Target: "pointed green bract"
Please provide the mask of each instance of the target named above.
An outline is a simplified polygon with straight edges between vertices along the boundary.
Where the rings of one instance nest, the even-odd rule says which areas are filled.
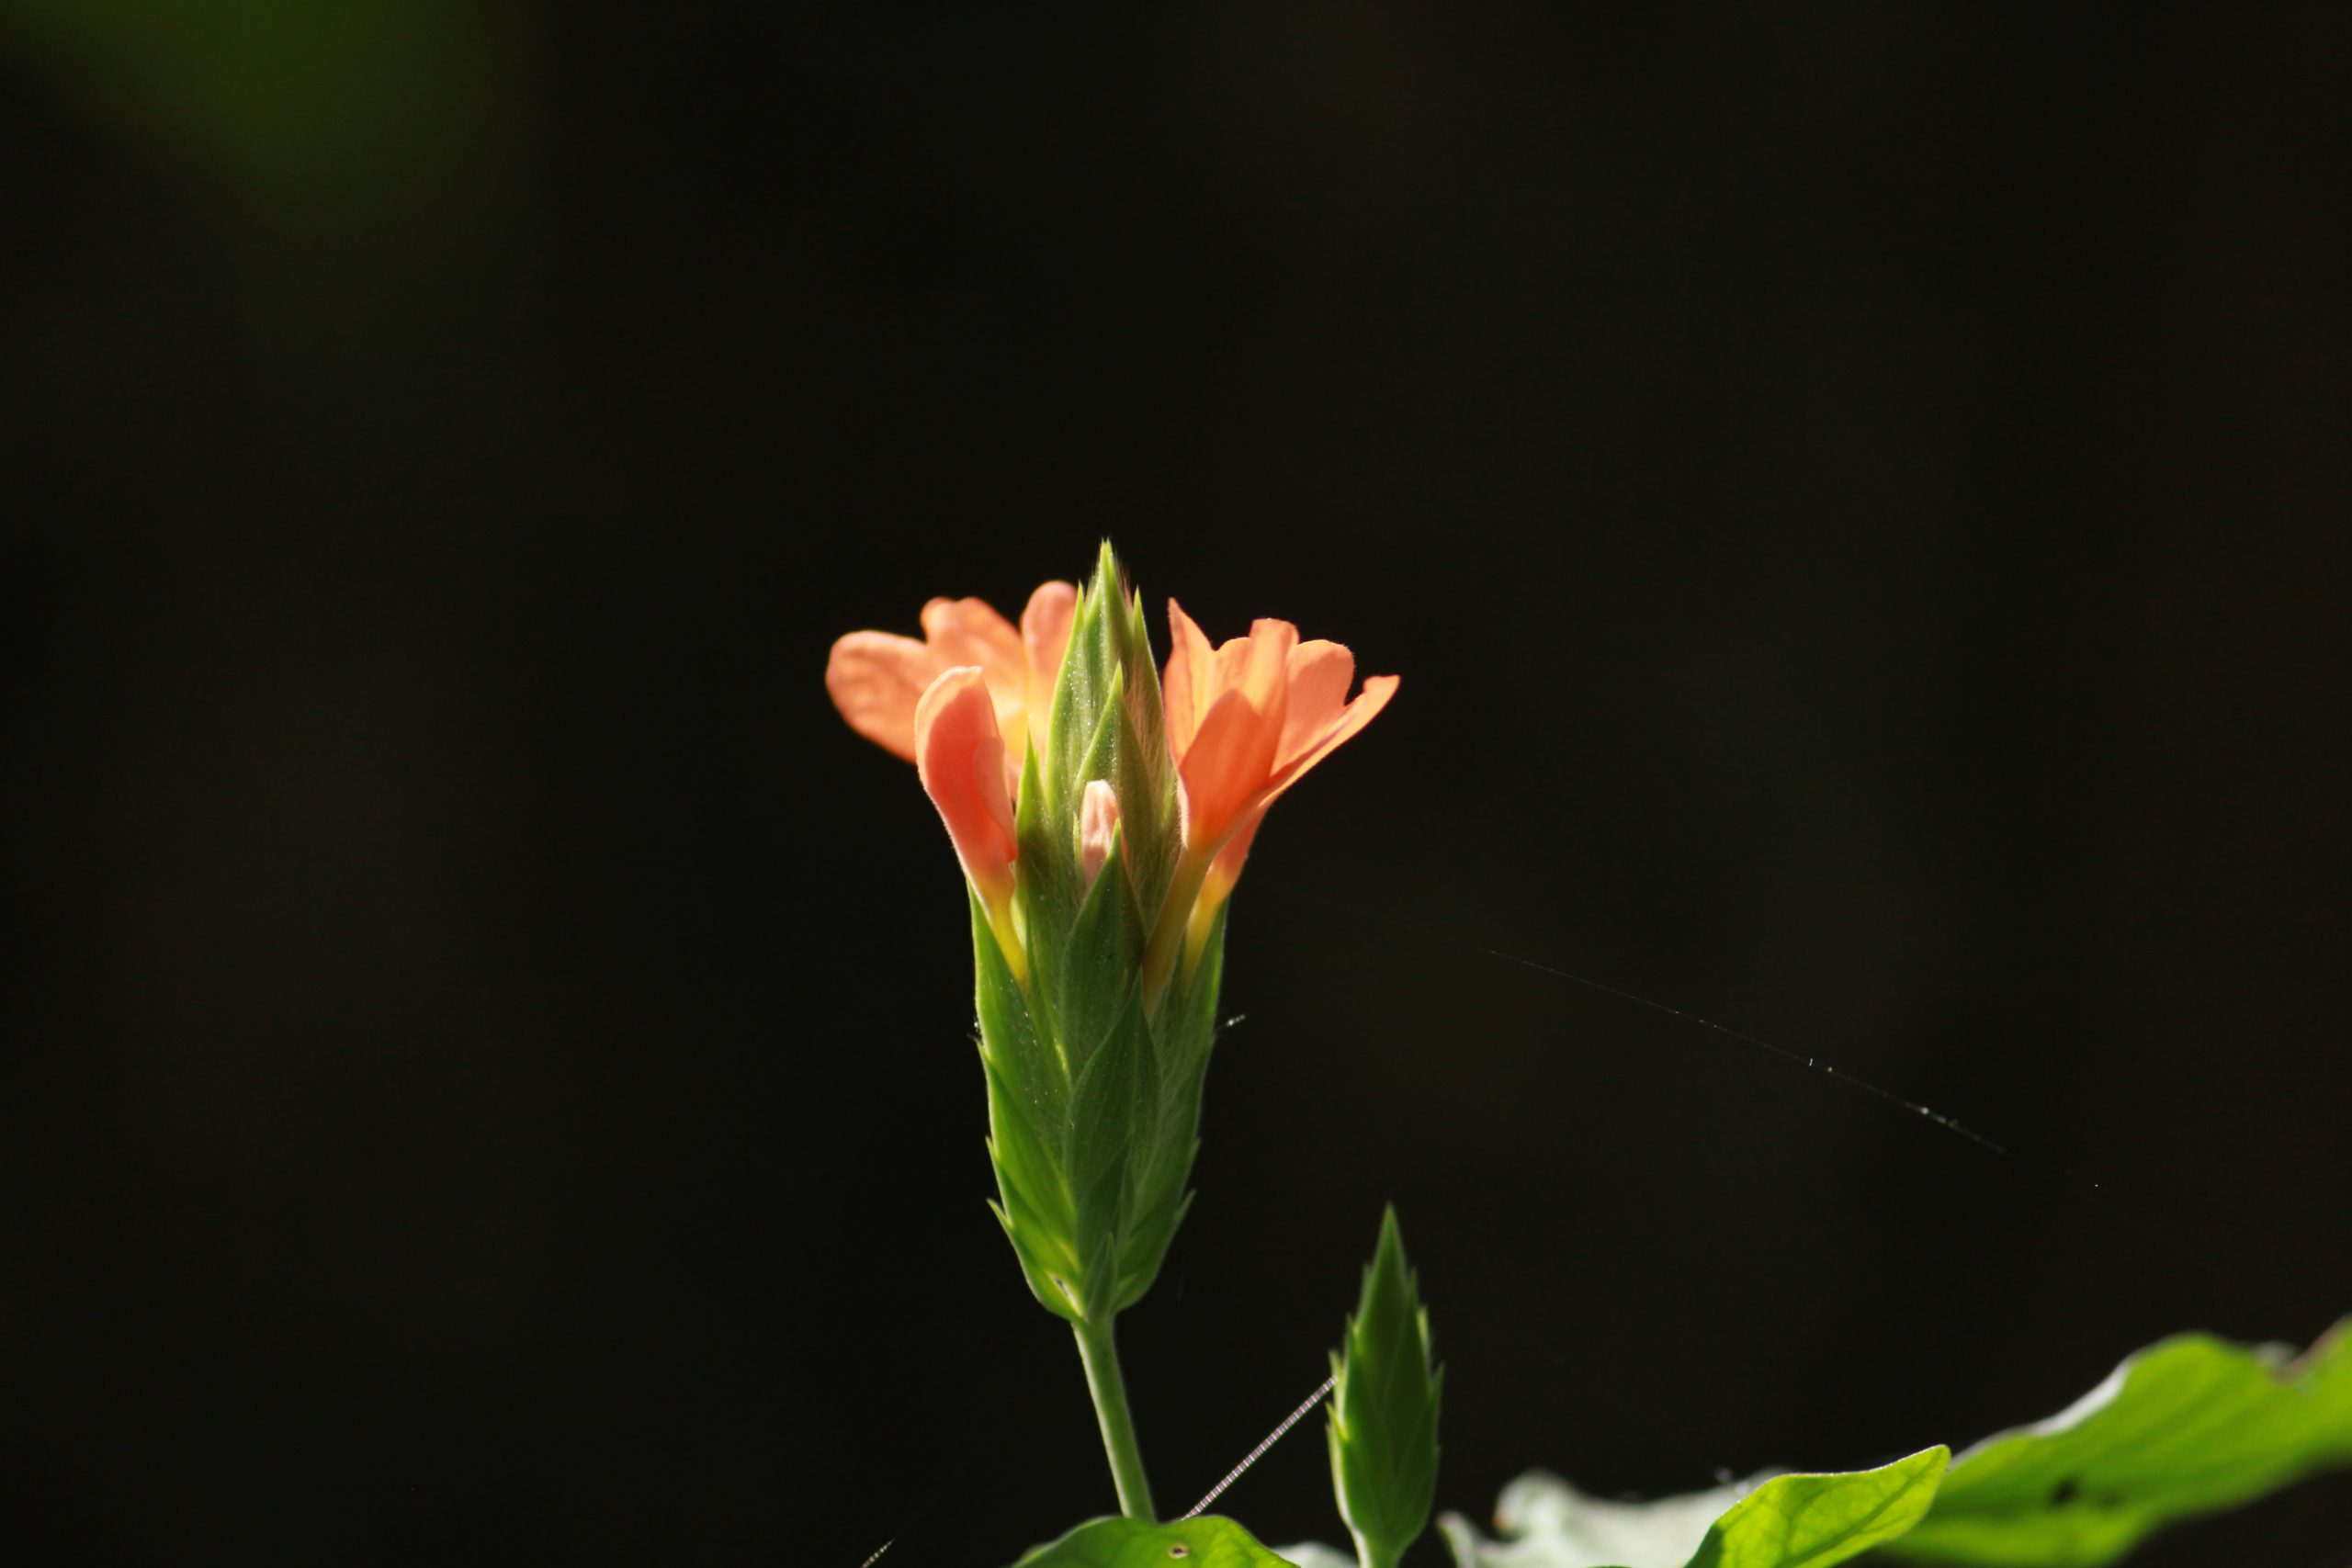
[[[1080,805],[1087,784],[1100,779],[1112,784],[1120,805],[1122,833],[1139,904],[1155,913],[1180,846],[1175,770],[1167,743],[1157,671],[1138,600],[1127,591],[1121,570],[1106,542],[1093,579],[1080,595],[1049,716],[1038,802],[1040,818],[1057,829],[1050,858],[1057,862],[1042,890],[1073,908],[1077,877],[1058,863],[1076,863]],[[1024,861],[1033,851],[1025,835],[1020,846]]]
[[[1125,1518],[1101,1518],[1080,1526],[1058,1540],[1024,1554],[1012,1568],[1291,1568],[1286,1560],[1262,1546],[1235,1521],[1214,1515],[1162,1525]]]
[[[1332,1358],[1336,1381],[1329,1415],[1328,1436],[1335,1493],[1342,1517],[1356,1542],[1362,1568],[1391,1568],[1427,1526],[1433,1501],[1439,1450],[1437,1433],[1443,1372],[1432,1364],[1429,1321],[1406,1258],[1393,1206],[1385,1213],[1374,1258],[1366,1269],[1358,1309],[1348,1322],[1342,1351]]]
[[[1458,1516],[1448,1515],[1442,1528],[1459,1568],[1830,1568],[1903,1535],[1929,1509],[1950,1458],[1939,1446],[1871,1471],[1782,1476],[1637,1506],[1589,1498],[1551,1476],[1531,1474],[1507,1488],[1497,1514],[1508,1529],[1506,1540],[1487,1540]]]
[[[2352,1465],[2352,1320],[2346,1320],[2297,1360],[2286,1348],[2241,1346],[2202,1335],[2181,1335],[2137,1353],[2075,1406],[2047,1420],[1996,1435],[1962,1453],[1927,1519],[1889,1550],[1912,1561],[2022,1568],[2086,1568],[2114,1561],[2165,1524],[2233,1507],[2324,1470]]]

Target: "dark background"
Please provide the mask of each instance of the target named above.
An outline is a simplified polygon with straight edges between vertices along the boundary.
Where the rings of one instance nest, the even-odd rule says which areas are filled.
[[[949,850],[910,772],[839,725],[819,682],[830,639],[965,592],[1010,606],[1114,537],[1157,609],[1172,592],[1218,637],[1275,613],[1404,678],[1395,706],[1276,810],[1238,897],[1194,1214],[1122,1341],[1162,1506],[1185,1506],[1318,1381],[1385,1199],[1398,1201],[1450,1369],[1441,1504],[1473,1513],[1537,1462],[1607,1493],[1704,1486],[1718,1468],[1854,1466],[2052,1412],[2170,1330],[2306,1341],[2352,1305],[2346,566],[2352,15],[2334,8],[1189,8],[1177,18],[875,11],[862,26],[663,18],[651,7],[18,3],[0,24],[0,371],[8,905],[0,1121],[0,1538],[23,1563],[697,1561],[987,1565],[1112,1503],[1068,1334],[1030,1303],[989,1216],[963,908]],[[2144,1562],[2341,1565],[2352,1495],[2340,1478],[2173,1539]],[[1226,1502],[1270,1541],[1339,1535],[1314,1429],[1279,1448]],[[1562,966],[1835,1065],[1835,1077],[1530,965]],[[2000,1156],[1846,1080],[1950,1114],[2013,1153]]]

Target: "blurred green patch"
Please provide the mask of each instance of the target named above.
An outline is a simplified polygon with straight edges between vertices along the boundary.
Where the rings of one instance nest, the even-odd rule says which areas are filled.
[[[266,202],[403,203],[474,183],[489,152],[507,145],[513,128],[520,16],[513,7],[416,0],[12,0],[0,9],[0,48],[60,83],[66,95],[129,133],[154,141],[169,156],[206,168]]]

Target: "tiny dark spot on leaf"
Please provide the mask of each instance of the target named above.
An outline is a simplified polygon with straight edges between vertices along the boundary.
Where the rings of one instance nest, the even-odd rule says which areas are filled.
[[[1171,1558],[1184,1558],[1190,1555],[1189,1546],[1183,1542],[1178,1541],[1170,1546],[1168,1554]]]
[[[2051,1498],[2051,1506],[2062,1507],[2074,1501],[2078,1495],[2079,1487],[2076,1480],[2070,1477],[2060,1482],[2053,1490]]]

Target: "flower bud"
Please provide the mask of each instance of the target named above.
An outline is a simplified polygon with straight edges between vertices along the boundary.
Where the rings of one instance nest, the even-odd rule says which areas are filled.
[[[1333,1357],[1334,1390],[1329,1411],[1329,1448],[1336,1500],[1357,1545],[1361,1568],[1396,1568],[1404,1552],[1427,1528],[1440,1455],[1437,1435],[1443,1377],[1433,1362],[1428,1310],[1420,1304],[1416,1279],[1407,1261],[1393,1206],[1385,1212],[1374,1260],[1365,1270],[1358,1311],[1348,1319],[1341,1352]]]
[[[1089,782],[1084,792],[1080,815],[1080,847],[1082,882],[1091,888],[1114,844],[1119,825],[1120,814],[1115,792],[1108,782],[1099,779]]]

